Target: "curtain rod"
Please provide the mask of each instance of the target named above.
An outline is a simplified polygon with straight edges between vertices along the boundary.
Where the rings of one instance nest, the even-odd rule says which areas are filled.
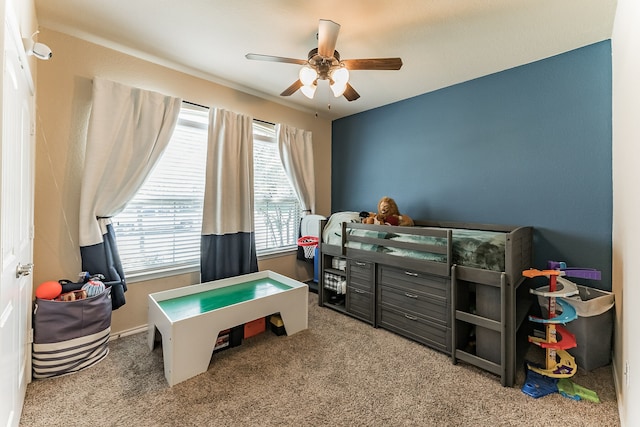
[[[266,124],[275,126],[275,123],[270,122],[254,118],[253,120],[259,122]]]
[[[209,107],[189,101],[183,100],[182,102],[198,107],[200,107],[208,110],[210,108]],[[275,126],[275,123],[270,122],[254,118],[253,120],[259,122]]]
[[[198,107],[200,107],[209,110],[209,107],[203,105],[188,101],[184,100],[182,100],[182,102]]]

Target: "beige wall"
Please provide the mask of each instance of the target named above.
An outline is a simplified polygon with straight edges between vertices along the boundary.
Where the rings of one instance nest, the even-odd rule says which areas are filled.
[[[613,288],[616,301],[616,316],[613,365],[614,369],[620,415],[622,425],[635,426],[640,424],[640,340],[634,330],[640,322],[640,271],[637,266],[640,255],[640,195],[638,188],[640,173],[638,167],[640,131],[638,116],[640,109],[640,84],[637,77],[640,73],[640,28],[638,24],[640,17],[640,4],[635,0],[618,0],[612,40],[613,94]]]
[[[55,54],[50,61],[38,61],[37,88],[37,122],[34,265],[34,288],[43,281],[65,278],[74,279],[82,269],[78,245],[78,219],[80,187],[84,155],[84,147],[91,97],[91,78],[98,76],[125,84],[180,97],[191,102],[248,114],[256,118],[275,123],[284,123],[300,128],[312,131],[315,161],[317,213],[327,216],[330,212],[330,170],[331,122],[306,112],[302,112],[195,77],[57,32],[42,28],[38,39],[49,46]],[[126,294],[127,304],[113,313],[112,328],[114,334],[147,325],[147,295],[151,292],[198,283],[199,274],[187,274],[153,281],[130,283]],[[270,269],[299,280],[308,280],[313,276],[310,264],[296,260],[295,255],[259,260],[259,269]]]

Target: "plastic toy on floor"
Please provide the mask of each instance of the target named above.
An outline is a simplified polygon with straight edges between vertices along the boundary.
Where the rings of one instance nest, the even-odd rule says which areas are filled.
[[[595,392],[577,384],[567,379],[560,379],[557,383],[557,389],[560,394],[565,397],[575,400],[588,400],[596,403],[600,403],[600,400],[596,392]]]
[[[533,364],[528,364],[528,369],[552,378],[569,378],[575,374],[577,367],[574,359],[566,350],[569,343],[575,343],[575,337],[564,329],[564,340],[558,340],[556,325],[565,324],[577,318],[577,314],[571,305],[561,300],[556,300],[557,297],[567,297],[578,293],[577,286],[568,281],[558,284],[558,279],[563,273],[559,270],[538,270],[532,269],[523,271],[523,276],[531,278],[543,276],[549,278],[549,285],[535,289],[531,289],[531,293],[548,298],[548,317],[544,318],[529,316],[530,321],[544,324],[546,329],[545,340],[530,336],[529,341],[545,349],[546,355],[545,367],[539,367]],[[556,312],[559,307],[561,312]]]
[[[535,289],[531,289],[530,293],[547,298],[547,318],[530,316],[528,320],[545,325],[545,338],[529,336],[529,342],[545,349],[545,364],[541,365],[527,362],[527,378],[522,388],[523,392],[536,398],[559,391],[563,396],[578,400],[582,398],[593,401],[599,401],[596,393],[566,379],[575,375],[577,368],[574,357],[565,350],[577,347],[575,336],[562,326],[578,318],[575,308],[569,303],[559,298],[569,297],[579,293],[577,285],[562,276],[591,278],[599,278],[600,272],[590,269],[568,269],[565,263],[549,261],[547,270],[528,269],[522,272],[523,276],[530,278],[545,277],[549,279],[549,284]]]
[[[528,369],[526,379],[522,388],[522,392],[534,398],[540,398],[555,393],[559,393],[564,397],[574,400],[587,400],[596,403],[601,403],[597,393],[575,383],[568,379],[561,379],[551,378]]]
[[[557,383],[558,379],[548,377],[527,369],[527,376],[524,384],[522,390],[524,393],[532,397],[537,398],[543,397],[550,394],[558,392]]]

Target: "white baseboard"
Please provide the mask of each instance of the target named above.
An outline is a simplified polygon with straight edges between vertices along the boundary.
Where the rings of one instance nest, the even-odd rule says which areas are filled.
[[[145,332],[148,330],[148,325],[142,325],[137,327],[118,332],[110,335],[109,341],[112,341],[116,339],[121,338],[132,335]]]

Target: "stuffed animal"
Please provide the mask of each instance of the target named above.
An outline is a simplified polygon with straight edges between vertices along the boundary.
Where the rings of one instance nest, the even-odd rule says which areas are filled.
[[[372,212],[362,211],[359,214],[362,223],[367,224],[373,224],[376,214]]]
[[[377,214],[369,212],[368,215],[362,215],[368,213],[364,212],[361,212],[362,222],[366,224],[379,224],[390,225],[409,226],[413,226],[414,224],[413,220],[408,215],[401,215],[395,201],[391,198],[386,196],[381,198],[378,204]]]
[[[100,294],[105,291],[105,286],[103,282],[97,279],[91,279],[82,286],[82,290],[86,291],[87,297],[92,297]]]
[[[58,301],[73,301],[87,298],[87,294],[85,290],[76,290],[70,292],[64,293],[58,296],[55,300]]]

